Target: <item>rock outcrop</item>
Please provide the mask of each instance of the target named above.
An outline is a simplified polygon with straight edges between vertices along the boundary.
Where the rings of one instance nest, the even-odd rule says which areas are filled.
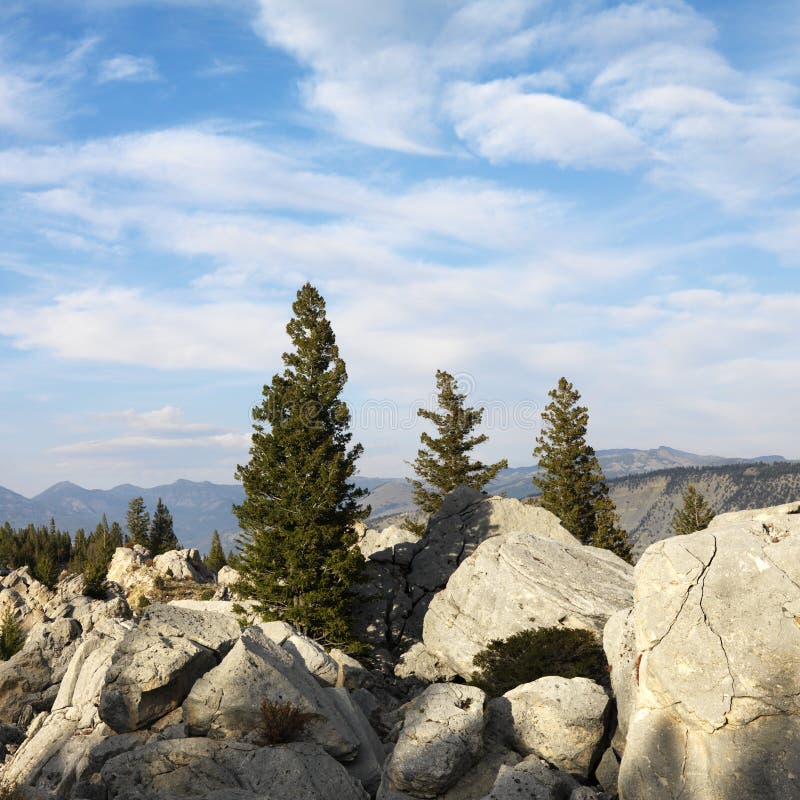
[[[758,511],[738,512],[717,517],[705,531],[661,541],[648,548],[637,565],[635,601],[632,615],[638,662],[638,686],[619,777],[620,796],[627,800],[662,800],[692,797],[714,800],[800,797],[800,600],[800,503]]]
[[[99,711],[101,718],[117,733],[139,730],[180,706],[199,677],[217,665],[239,637],[239,625],[228,616],[211,612],[204,613],[167,605],[155,605],[146,610],[139,625],[128,633],[115,652],[100,696]]]
[[[633,584],[631,567],[609,551],[581,545],[570,537],[567,541],[524,532],[513,532],[487,539],[453,574],[446,587],[432,599],[424,620],[423,639],[426,650],[454,672],[469,680],[473,673],[473,658],[493,639],[504,639],[522,630],[556,626],[589,630],[601,635],[610,614],[631,605]]]
[[[154,557],[153,562],[153,567],[158,574],[171,577],[180,580],[189,580],[199,583],[209,583],[214,581],[214,574],[204,565],[198,549],[183,549],[181,550],[172,550]]]

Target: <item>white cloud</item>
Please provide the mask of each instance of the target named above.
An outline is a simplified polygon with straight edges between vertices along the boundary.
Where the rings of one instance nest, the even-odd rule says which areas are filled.
[[[97,81],[103,83],[120,81],[139,82],[145,82],[158,81],[160,77],[157,65],[153,58],[146,56],[135,56],[128,54],[120,54],[104,61],[99,64]]]
[[[121,422],[127,427],[139,430],[154,431],[180,431],[184,432],[207,431],[213,427],[205,423],[185,423],[183,409],[168,405],[158,409],[145,412],[138,412],[133,409],[98,414],[97,418],[102,421]]]
[[[642,146],[634,134],[615,118],[592,110],[581,103],[550,94],[525,92],[521,80],[499,80],[486,84],[456,84],[450,91],[447,107],[459,136],[481,155],[495,162],[511,161],[526,162],[553,161],[563,166],[580,167],[605,167],[627,169],[639,162],[644,155]]]
[[[250,434],[224,434],[196,437],[125,436],[94,440],[87,440],[53,447],[48,452],[59,455],[74,455],[113,452],[121,450],[152,450],[214,447],[227,449],[246,450],[250,443]]]

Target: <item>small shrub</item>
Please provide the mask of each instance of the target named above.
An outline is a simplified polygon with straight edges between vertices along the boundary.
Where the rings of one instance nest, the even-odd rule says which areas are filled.
[[[602,647],[593,634],[588,631],[551,627],[517,633],[505,640],[494,640],[472,661],[477,670],[473,675],[473,682],[493,697],[500,696],[516,686],[533,681],[545,676],[561,676],[566,678],[585,677],[605,686],[609,685],[609,670]]]
[[[299,708],[289,703],[274,702],[266,699],[261,703],[262,726],[261,731],[266,744],[273,745],[297,741],[302,735],[308,723],[314,718],[315,714],[303,711]]]
[[[147,608],[151,604],[149,599],[145,595],[141,595],[137,602],[137,607],[141,610]]]
[[[166,586],[166,581],[163,575],[157,574],[153,579],[153,584],[155,588],[159,590],[163,590]]]
[[[26,638],[20,624],[11,608],[6,608],[0,619],[0,660],[7,660],[21,650],[24,644]]]
[[[84,581],[84,595],[96,599],[105,600],[108,586],[106,579],[107,571],[107,564],[98,561],[88,563],[83,573]]]
[[[215,590],[211,588],[207,588],[202,591],[200,596],[200,600],[207,601],[211,600],[214,596]]]
[[[165,573],[167,577],[172,578],[174,577],[174,573],[171,567],[167,567],[166,572],[167,573]]]

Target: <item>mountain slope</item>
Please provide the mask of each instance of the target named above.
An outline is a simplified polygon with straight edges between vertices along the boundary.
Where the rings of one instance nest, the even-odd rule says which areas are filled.
[[[639,555],[650,543],[671,535],[671,522],[675,509],[680,505],[683,492],[688,484],[693,483],[716,513],[776,505],[800,499],[800,462],[777,463],[739,464],[709,467],[678,468],[619,478],[609,482],[610,495],[616,506],[623,526],[635,542],[634,550]]]

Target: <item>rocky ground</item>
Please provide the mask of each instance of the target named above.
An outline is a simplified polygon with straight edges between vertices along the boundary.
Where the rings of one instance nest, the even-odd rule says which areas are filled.
[[[369,561],[359,628],[374,654],[362,664],[336,649],[329,652],[284,624],[243,620],[233,612],[234,571],[209,574],[195,551],[174,551],[152,560],[142,549],[118,549],[108,573],[113,585],[106,600],[84,598],[82,579],[66,576],[52,592],[20,568],[0,579],[0,608],[11,607],[28,633],[24,648],[0,667],[0,776],[10,796],[67,800],[287,800],[416,800],[584,800],[619,797],[623,800],[716,800],[800,797],[800,503],[718,516],[708,530],[651,545],[634,569],[608,552],[579,544],[548,511],[461,488],[451,494],[419,540],[399,528],[362,532],[360,547]],[[473,657],[491,641],[528,629],[553,626],[585,629],[601,637],[611,669],[609,690],[585,678],[542,677],[492,699],[470,683]],[[308,716],[305,728],[288,743],[271,744],[260,707],[265,700],[277,707],[287,703]]]

